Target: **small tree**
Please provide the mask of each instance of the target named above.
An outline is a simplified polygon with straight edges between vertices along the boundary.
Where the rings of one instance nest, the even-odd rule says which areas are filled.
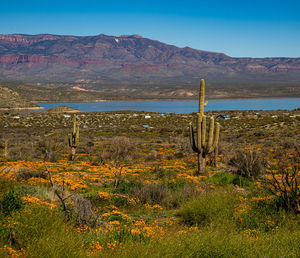
[[[131,142],[129,138],[122,136],[117,136],[112,139],[112,140],[110,144],[104,149],[102,154],[101,156],[102,160],[110,166],[112,170],[112,172],[114,176],[114,187],[118,186],[121,180],[123,175],[124,167],[129,160],[131,159],[135,149],[135,145]]]

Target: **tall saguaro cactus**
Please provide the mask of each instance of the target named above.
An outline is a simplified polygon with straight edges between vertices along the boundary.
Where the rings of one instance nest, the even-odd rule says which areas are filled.
[[[69,146],[71,150],[70,153],[69,160],[72,161],[75,159],[77,144],[78,146],[79,136],[79,125],[76,125],[76,115],[74,115],[73,126],[73,130],[71,134],[68,139]]]
[[[199,102],[199,111],[197,114],[197,124],[196,128],[197,132],[196,136],[194,130],[192,123],[190,123],[190,140],[193,151],[197,153],[198,159],[198,175],[202,175],[205,174],[205,164],[206,164],[205,160],[206,156],[214,151],[217,147],[219,138],[220,128],[220,124],[217,122],[215,127],[215,118],[210,116],[209,120],[209,124],[208,135],[207,134],[207,124],[206,122],[207,118],[204,114],[204,107],[208,104],[204,102],[205,98],[205,83],[204,79],[201,79],[200,87]]]

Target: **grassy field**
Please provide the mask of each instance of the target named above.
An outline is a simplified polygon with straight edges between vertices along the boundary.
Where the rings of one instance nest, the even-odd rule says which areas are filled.
[[[231,119],[217,119],[222,126],[216,165],[214,154],[207,157],[206,174],[197,176],[197,156],[192,151],[189,140],[189,122],[195,121],[196,114],[165,114],[145,112],[120,112],[80,113],[76,115],[80,131],[75,161],[69,161],[70,148],[68,144],[68,137],[72,132],[73,114],[39,112],[27,113],[0,113],[0,257],[7,257],[205,257],[299,257],[300,249],[299,205],[300,127],[300,110],[288,111],[225,111]],[[207,116],[216,115],[225,112],[206,112]]]

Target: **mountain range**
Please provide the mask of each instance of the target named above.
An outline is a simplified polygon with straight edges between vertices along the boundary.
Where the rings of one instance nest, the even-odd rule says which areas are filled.
[[[253,87],[257,85],[276,85],[296,87],[300,86],[300,58],[286,58],[282,57],[262,58],[234,58],[225,54],[193,49],[189,47],[181,48],[137,35],[108,36],[103,34],[95,36],[68,36],[45,34],[34,35],[14,34],[0,35],[0,80],[7,82],[21,82],[41,84],[45,83],[62,84],[69,83],[82,91],[96,90],[113,87],[122,88],[157,87],[168,87],[173,86],[182,87],[198,85],[200,78],[205,78],[211,83],[228,87],[230,86],[247,85]]]

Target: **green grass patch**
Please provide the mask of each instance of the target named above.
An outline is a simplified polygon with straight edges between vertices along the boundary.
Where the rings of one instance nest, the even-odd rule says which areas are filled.
[[[51,209],[41,206],[28,206],[19,213],[15,213],[12,219],[15,223],[15,241],[18,247],[24,248],[29,256],[30,257],[79,257],[83,256],[84,247],[83,242],[79,234],[72,229],[62,213],[56,209]]]
[[[224,172],[220,172],[215,174],[211,177],[210,177],[206,180],[207,182],[216,184],[221,185],[231,184],[240,186],[241,187],[249,187],[253,186],[253,183],[246,178],[238,175],[235,175]]]
[[[199,225],[203,226],[211,224],[212,222],[217,223],[223,221],[223,222],[228,221],[232,218],[234,211],[234,207],[238,201],[238,195],[231,189],[222,190],[224,189],[203,195],[197,199],[191,201],[184,204],[182,208],[177,212],[177,216],[181,219],[182,222],[188,225]]]

